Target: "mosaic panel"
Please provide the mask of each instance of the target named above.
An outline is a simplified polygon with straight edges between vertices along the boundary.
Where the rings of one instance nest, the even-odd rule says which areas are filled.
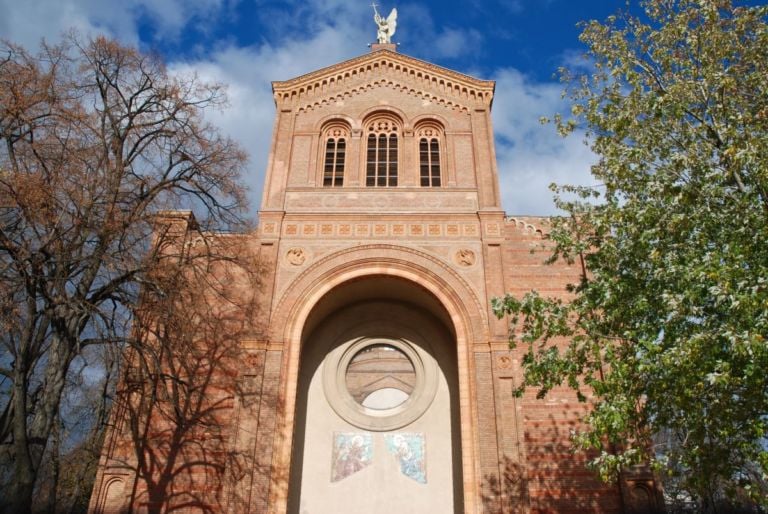
[[[423,484],[427,484],[426,471],[426,456],[425,437],[423,433],[398,433],[384,435],[388,452],[395,456],[398,461],[401,473],[418,482]]]
[[[367,433],[345,432],[334,432],[331,475],[331,481],[334,482],[340,481],[370,465],[372,461],[373,447],[372,435]]]

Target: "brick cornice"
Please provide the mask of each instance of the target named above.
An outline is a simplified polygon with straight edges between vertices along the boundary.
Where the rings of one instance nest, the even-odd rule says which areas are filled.
[[[530,234],[535,234],[545,239],[549,232],[551,225],[550,218],[544,217],[518,216],[509,216],[504,219],[507,225]]]
[[[380,50],[351,59],[295,78],[285,81],[276,81],[272,83],[273,92],[276,103],[280,105],[286,102],[300,102],[307,97],[324,93],[329,96],[329,89],[343,91],[347,89],[349,81],[373,73],[385,71],[393,79],[398,79],[410,88],[433,89],[440,92],[446,97],[462,98],[469,104],[491,105],[496,82],[476,78],[402,54],[386,50]]]
[[[318,98],[303,104],[299,103],[298,112],[308,111],[331,104],[339,100],[352,97],[373,89],[381,87],[387,87],[426,100],[430,101],[445,108],[458,110],[462,112],[469,113],[470,107],[461,102],[435,94],[427,90],[417,89],[409,85],[393,80],[387,78],[383,78],[348,89],[341,90],[337,93],[327,96]]]

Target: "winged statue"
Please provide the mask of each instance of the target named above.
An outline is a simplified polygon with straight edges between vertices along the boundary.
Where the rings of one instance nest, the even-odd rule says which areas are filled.
[[[383,44],[391,43],[391,38],[394,34],[396,29],[397,15],[397,9],[393,8],[387,18],[384,18],[378,13],[375,2],[373,5],[375,16],[374,14],[374,19],[378,27],[377,35],[378,43]]]

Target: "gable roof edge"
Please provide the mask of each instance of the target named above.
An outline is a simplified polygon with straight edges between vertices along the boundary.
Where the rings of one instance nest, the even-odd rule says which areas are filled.
[[[443,85],[462,91],[490,105],[495,91],[495,81],[478,79],[471,76],[400,53],[385,49],[381,49],[284,81],[272,81],[272,89],[276,102],[307,93],[312,93],[330,83],[337,82],[361,72],[372,70],[383,65],[389,68],[398,68],[405,73],[420,74],[420,78],[431,80],[435,79]]]

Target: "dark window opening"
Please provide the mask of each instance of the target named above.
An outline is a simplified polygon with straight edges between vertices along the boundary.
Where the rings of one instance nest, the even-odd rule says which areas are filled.
[[[339,187],[343,185],[343,180],[345,156],[345,139],[341,138],[335,139],[331,138],[327,140],[325,158],[323,185],[327,187]]]
[[[396,134],[374,134],[372,133],[368,135],[367,146],[366,185],[370,187],[392,187],[397,186],[398,162],[398,138]]]
[[[421,186],[428,187],[437,187],[441,186],[439,146],[439,141],[435,138],[430,139],[422,138],[419,143],[420,165],[420,176]]]

